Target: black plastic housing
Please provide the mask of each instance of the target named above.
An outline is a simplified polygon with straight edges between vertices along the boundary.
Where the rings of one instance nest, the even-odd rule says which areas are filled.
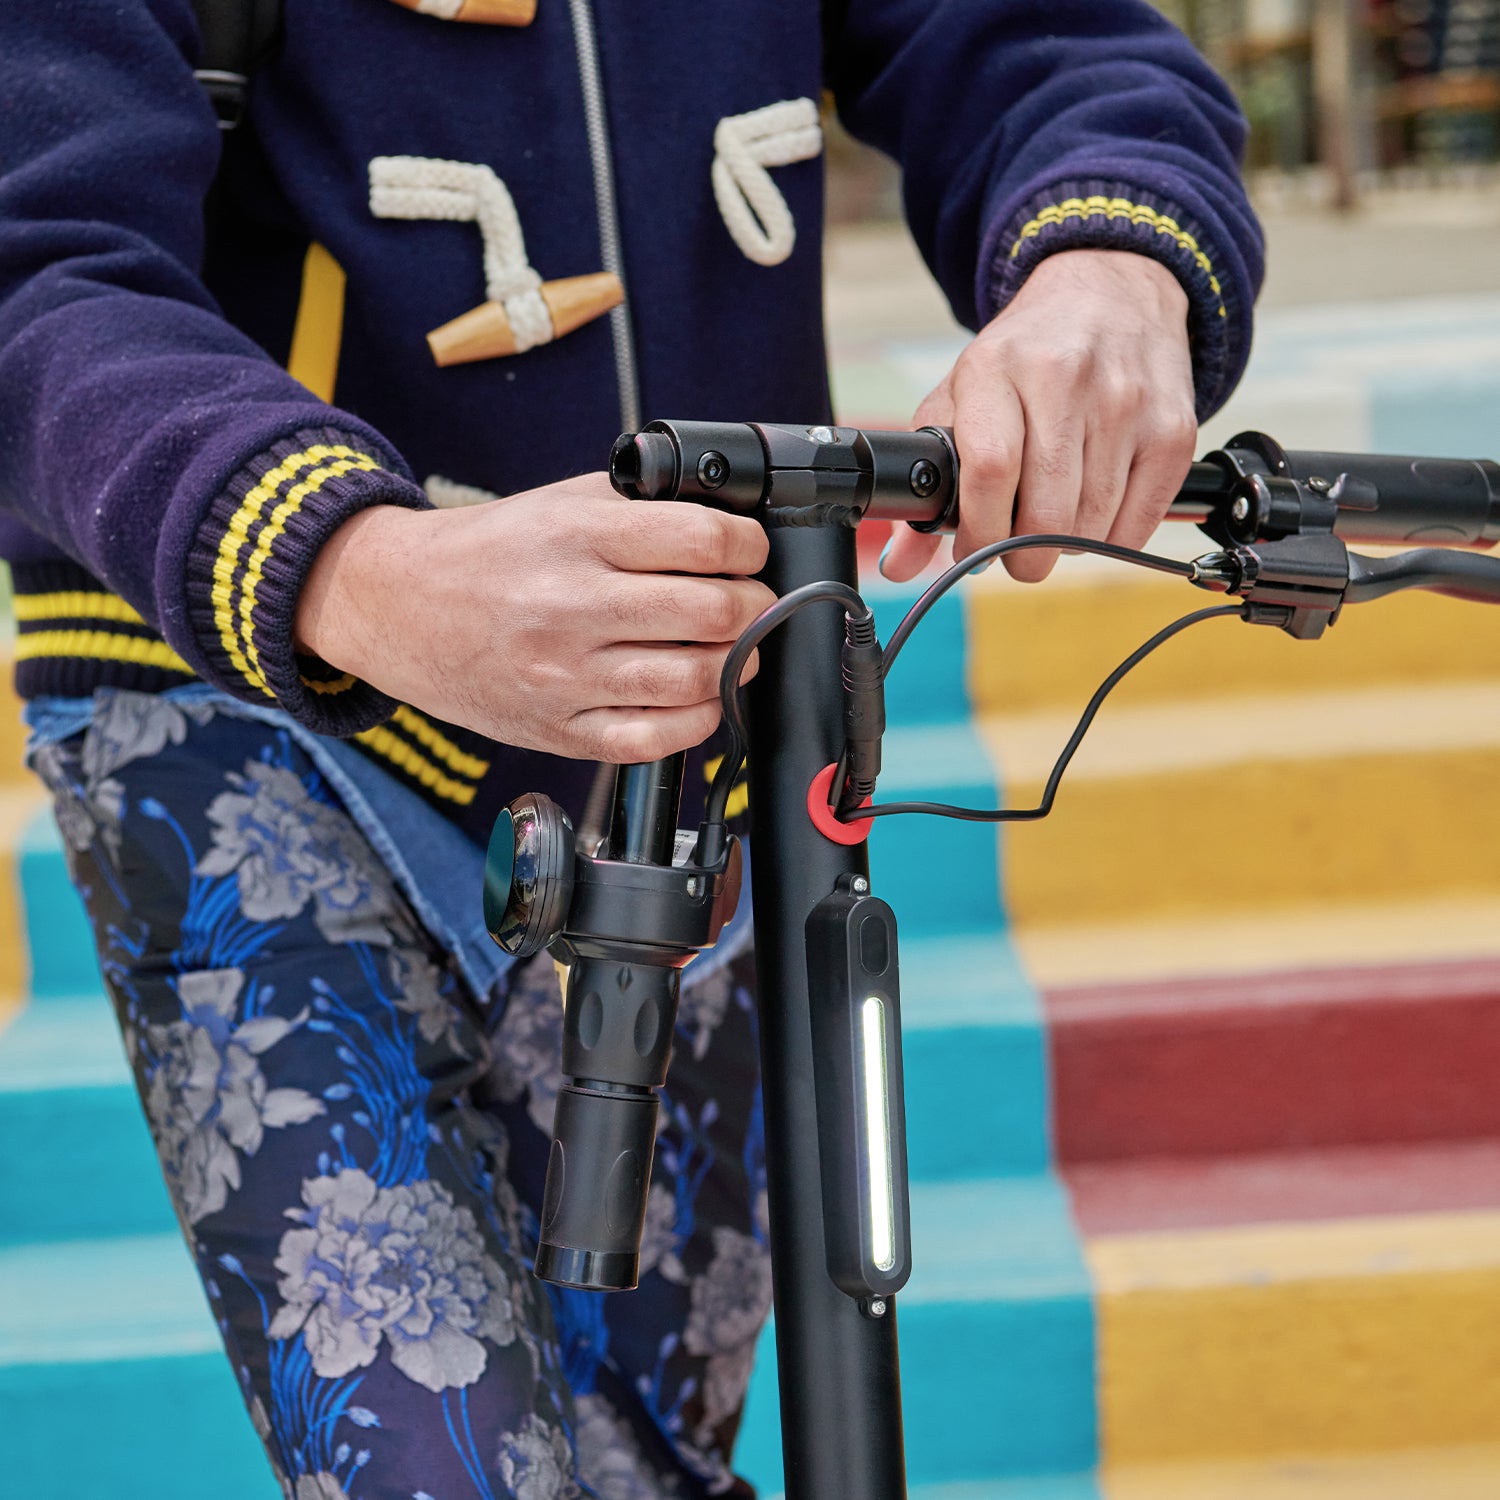
[[[806,927],[815,1088],[828,1275],[844,1293],[859,1300],[889,1297],[905,1285],[911,1273],[910,1216],[906,1147],[896,920],[890,905],[870,895],[856,893],[847,878],[808,917]],[[883,1233],[872,1216],[889,1199],[889,1256],[879,1258],[874,1248]],[[871,1050],[865,1012],[873,1005],[881,1015],[876,1054]],[[884,1121],[883,1138],[869,1127],[873,1109]],[[877,1177],[889,1188],[876,1190]],[[884,1146],[886,1161],[875,1159]]]

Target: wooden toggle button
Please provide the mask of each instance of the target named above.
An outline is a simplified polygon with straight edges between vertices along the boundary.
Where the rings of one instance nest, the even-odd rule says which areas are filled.
[[[535,16],[538,0],[459,0],[456,6],[449,0],[395,0],[407,9],[433,15],[440,19],[463,22],[521,27],[530,25]]]
[[[517,343],[511,322],[502,303],[488,301],[426,335],[435,362],[441,367],[516,354]],[[554,340],[601,316],[624,300],[623,286],[613,272],[600,272],[545,282],[538,289],[550,315]]]

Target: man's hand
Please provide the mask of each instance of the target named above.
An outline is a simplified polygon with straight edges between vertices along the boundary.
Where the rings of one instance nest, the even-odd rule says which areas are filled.
[[[653,760],[699,744],[720,720],[719,678],[730,644],[775,596],[751,578],[767,561],[767,538],[759,523],[689,503],[624,501],[600,473],[460,510],[414,511],[392,506],[372,507],[345,522],[318,554],[300,598],[295,624],[297,645],[404,702],[502,742],[577,758],[629,763]]]
[[[1035,267],[1015,299],[972,340],[942,383],[921,403],[912,424],[953,427],[961,465],[961,517],[953,552],[958,559],[1011,534],[1064,533],[1140,548],[1149,539],[1188,472],[1196,444],[1192,367],[1186,328],[1187,296],[1171,272],[1145,255],[1088,249],[1053,254]],[[881,570],[894,581],[914,577],[932,558],[939,540],[899,525]],[[1014,578],[1038,582],[1050,573],[1058,554],[1037,549],[1006,556],[1004,562]]]

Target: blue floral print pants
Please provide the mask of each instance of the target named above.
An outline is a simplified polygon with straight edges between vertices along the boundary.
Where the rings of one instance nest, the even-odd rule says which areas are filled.
[[[431,936],[309,756],[285,730],[197,702],[110,691],[98,695],[88,731],[34,748],[31,761],[47,783],[167,1183],[251,1416],[288,1500],[637,1500],[751,1492],[728,1465],[757,1337],[771,1306],[752,964],[748,955],[685,987],[650,1193],[640,1290],[611,1296],[547,1288],[530,1274],[559,1067],[562,1006],[550,959],[514,968],[490,995],[475,995]]]

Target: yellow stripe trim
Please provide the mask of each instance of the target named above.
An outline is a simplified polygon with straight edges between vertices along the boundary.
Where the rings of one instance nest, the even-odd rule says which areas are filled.
[[[122,599],[112,594],[96,591],[63,591],[53,593],[15,596],[13,603],[14,616],[18,623],[61,618],[86,618],[133,624],[145,624],[141,615]]]
[[[1108,220],[1127,219],[1133,224],[1144,224],[1169,238],[1192,255],[1196,263],[1207,275],[1212,289],[1219,302],[1218,315],[1227,318],[1221,286],[1209,259],[1193,236],[1182,228],[1175,220],[1150,208],[1122,198],[1107,198],[1101,195],[1084,199],[1070,198],[1044,209],[1021,229],[1009,256],[1015,260],[1025,240],[1038,236],[1045,227],[1074,219],[1103,218]]]
[[[265,688],[266,682],[261,672],[252,618],[258,585],[275,543],[307,497],[317,492],[328,480],[352,471],[370,471],[381,467],[375,460],[362,455],[351,458],[342,458],[314,470],[292,488],[276,507],[261,530],[246,568],[242,584],[239,608],[239,631],[248,659],[245,674],[253,686]]]
[[[288,373],[324,402],[333,402],[340,352],[344,314],[346,279],[344,271],[321,243],[310,244],[304,262],[300,298],[287,366]]]
[[[749,800],[748,783],[744,776],[748,767],[748,761],[731,791],[726,803],[725,816],[729,819],[737,818],[747,810]],[[707,761],[704,768],[705,780],[711,783],[723,761],[722,754]]]
[[[301,679],[303,686],[313,693],[320,695],[331,695],[348,691],[356,685],[357,680],[352,673],[344,673],[337,678],[321,680],[308,678],[304,675]]]
[[[72,630],[68,631],[45,631],[19,635],[15,643],[14,655],[17,660],[30,660],[47,657],[78,657],[122,662],[176,671],[192,677],[194,671],[164,641],[142,637],[117,635],[101,631]]]
[[[465,752],[443,735],[425,718],[406,705],[399,705],[395,712],[393,721],[457,773],[477,780],[485,775],[491,767],[489,762]]]
[[[237,671],[249,679],[249,666],[235,631],[231,600],[241,550],[248,538],[249,531],[267,502],[273,498],[282,484],[299,472],[329,458],[364,458],[357,450],[341,445],[317,445],[290,456],[268,472],[248,491],[221,538],[213,570],[214,583],[211,595],[221,645]]]
[[[356,735],[357,740],[411,776],[437,796],[461,806],[467,806],[474,800],[476,787],[450,779],[439,768],[386,728],[378,727]]]

